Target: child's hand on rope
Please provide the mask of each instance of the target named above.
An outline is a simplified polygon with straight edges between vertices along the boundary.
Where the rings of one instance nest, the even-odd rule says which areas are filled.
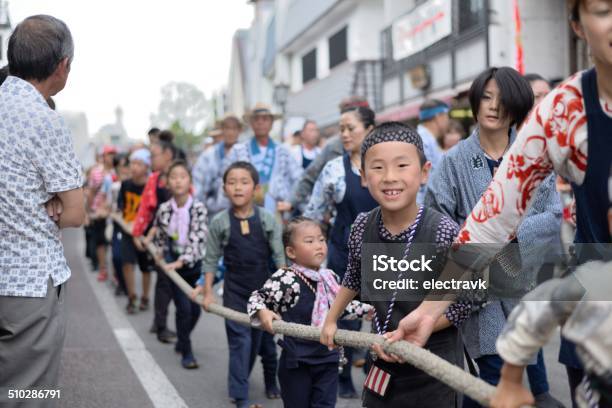
[[[394,354],[390,353],[386,353],[383,349],[382,345],[376,343],[371,346],[372,351],[374,351],[378,357],[387,362],[394,363],[403,363],[404,361],[398,356]]]
[[[334,337],[337,330],[337,326],[336,322],[328,321],[326,320],[324,324],[321,329],[320,343],[328,347],[329,350],[333,350],[336,346],[334,342]]]
[[[404,340],[414,344],[422,348],[427,342],[434,329],[437,318],[432,317],[432,315],[417,308],[414,310],[400,321],[397,329],[384,335],[387,340],[391,343],[400,340]]]
[[[495,408],[518,408],[528,406],[535,406],[535,400],[530,391],[526,389],[520,384],[508,381],[502,379],[496,388],[495,392],[490,402],[490,407]]]
[[[535,400],[531,392],[524,388],[522,384],[524,368],[523,366],[513,365],[506,362],[502,368],[500,381],[496,388],[490,403],[491,408],[518,408],[526,406],[535,406]]]
[[[257,316],[261,323],[263,329],[272,334],[275,334],[273,329],[272,324],[274,320],[283,320],[279,315],[268,309],[261,309],[257,312]]]
[[[204,294],[204,298],[201,304],[204,309],[208,312],[210,311],[209,308],[211,304],[216,303],[216,300],[214,295],[211,290],[209,291],[205,291]]]

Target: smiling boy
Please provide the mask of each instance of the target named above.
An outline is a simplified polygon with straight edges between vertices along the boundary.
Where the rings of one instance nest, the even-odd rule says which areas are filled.
[[[339,293],[327,317],[322,331],[321,342],[332,348],[337,319],[348,303],[360,292],[362,279],[367,279],[362,274],[362,247],[366,244],[405,244],[404,260],[411,261],[426,255],[426,259],[434,259],[430,266],[433,271],[423,275],[432,278],[441,270],[444,259],[443,255],[458,231],[458,226],[449,218],[434,210],[418,206],[416,200],[420,186],[427,182],[430,165],[426,160],[421,139],[413,129],[396,122],[380,124],[369,134],[363,143],[361,152],[362,162],[361,174],[371,194],[380,205],[373,210],[359,215],[352,227],[349,239],[349,258],[347,271]],[[364,407],[454,407],[458,396],[455,391],[409,364],[400,364],[396,357],[383,352],[380,347],[373,348],[378,356],[364,385]],[[402,316],[419,305],[417,301],[396,301],[397,289],[389,300],[371,302],[375,309],[373,329],[380,334],[394,330]],[[463,357],[456,328],[450,326],[448,319],[442,318],[437,323],[437,331],[426,346],[432,352],[454,364],[461,365]],[[383,387],[375,386],[376,381],[368,380],[375,377],[385,378]],[[451,313],[461,314],[463,305],[456,305]],[[432,248],[424,255],[425,247]]]

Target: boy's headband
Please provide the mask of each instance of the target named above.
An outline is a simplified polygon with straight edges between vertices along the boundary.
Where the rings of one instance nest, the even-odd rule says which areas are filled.
[[[388,142],[402,142],[414,145],[418,151],[424,154],[423,144],[420,136],[417,131],[408,126],[403,125],[399,126],[388,127],[381,129],[380,127],[375,129],[367,135],[361,147],[362,164],[368,149],[379,143]]]
[[[425,109],[420,111],[419,116],[419,120],[423,121],[431,119],[437,115],[441,113],[444,113],[449,112],[449,107],[446,105],[439,105],[434,107]]]

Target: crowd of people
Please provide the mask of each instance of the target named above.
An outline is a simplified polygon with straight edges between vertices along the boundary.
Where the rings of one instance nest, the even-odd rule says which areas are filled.
[[[206,338],[190,338],[202,311],[217,302],[251,317],[252,328],[225,320],[228,349],[228,396],[237,407],[260,406],[249,395],[249,377],[257,357],[261,357],[267,398],[281,398],[286,407],[334,407],[338,398],[359,398],[351,373],[360,368],[367,374],[361,398],[366,407],[473,407],[479,404],[376,345],[368,352],[334,345],[337,328],[360,331],[364,319],[389,342],[407,340],[458,366],[467,361],[471,373],[497,387],[491,403],[494,407],[563,406],[550,392],[542,348],[557,326],[563,326],[559,361],[565,365],[573,404],[584,407],[612,406],[612,301],[583,302],[584,291],[570,272],[593,279],[602,273],[612,273],[610,242],[612,233],[612,46],[612,3],[602,0],[568,0],[574,31],[589,44],[595,67],[575,74],[554,89],[538,74],[522,75],[510,67],[490,67],[475,78],[467,95],[475,123],[466,139],[463,124],[450,119],[450,104],[433,98],[422,103],[417,128],[400,122],[379,123],[366,99],[352,95],[340,103],[339,134],[323,139],[316,122],[308,119],[288,142],[271,138],[274,121],[280,118],[271,107],[259,102],[242,118],[228,113],[219,123],[217,142],[202,150],[191,167],[170,130],[150,129],[147,142],[121,152],[118,146],[102,146],[94,166],[83,171],[75,155],[68,129],[48,101],[66,84],[73,53],[72,37],[64,23],[50,16],[32,16],[17,26],[10,40],[8,76],[0,88],[0,171],[10,177],[0,178],[0,226],[5,236],[0,246],[0,384],[19,384],[22,388],[55,385],[64,329],[61,301],[69,274],[60,240],[60,229],[85,225],[86,254],[100,282],[112,280],[117,296],[125,296],[128,315],[154,308],[151,331],[162,343],[173,343],[185,370],[200,367],[191,341],[206,343]],[[397,291],[383,301],[359,297],[368,280],[364,255],[368,245],[400,244],[404,259],[431,258],[432,277],[445,276],[451,254],[471,244],[504,244],[503,257],[487,253],[488,271],[517,268],[522,276],[534,276],[526,298],[541,302],[521,302],[515,298],[489,298],[465,293],[452,300],[405,301]],[[273,320],[282,320],[321,328],[320,343],[285,336],[275,341]],[[195,289],[187,295],[167,277],[146,248],[152,242],[165,262]],[[175,333],[168,326],[168,306],[175,303]],[[565,261],[552,271],[545,268],[552,257]],[[570,255],[567,250],[567,235],[577,244]],[[34,360],[30,355],[34,342],[41,351]],[[531,249],[544,246],[550,259]],[[43,56],[32,57],[32,49],[40,49]],[[522,383],[526,368],[529,391]]]

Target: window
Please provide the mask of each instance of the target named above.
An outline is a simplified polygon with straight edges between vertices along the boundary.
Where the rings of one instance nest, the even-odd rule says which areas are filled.
[[[484,23],[485,15],[485,4],[484,0],[462,0],[459,7],[459,32],[463,32],[473,27]]]
[[[329,67],[330,69],[334,67],[347,60],[347,28],[346,26],[329,38]]]
[[[302,57],[302,83],[304,84],[316,78],[317,69],[316,48],[315,48],[309,52]]]

